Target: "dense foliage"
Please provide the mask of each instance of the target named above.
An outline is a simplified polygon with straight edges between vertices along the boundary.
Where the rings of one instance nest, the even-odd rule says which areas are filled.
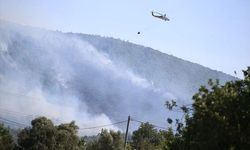
[[[148,150],[152,149],[156,149],[156,148],[160,143],[160,137],[158,133],[157,129],[154,128],[154,126],[148,123],[142,123],[138,130],[134,131],[132,137],[132,147],[135,149],[139,149],[139,150],[143,149]]]
[[[62,124],[58,126],[54,126],[51,120],[48,119],[44,117],[40,117],[36,119],[34,119],[31,123],[32,127],[28,127],[24,129],[19,133],[18,138],[18,145],[19,145],[21,149],[30,150],[36,149],[47,150],[76,150],[80,149],[83,145],[81,145],[81,141],[77,135],[76,136],[78,127],[76,126],[74,122],[72,122],[68,124]]]
[[[225,149],[235,150],[246,149],[250,149],[250,66],[247,71],[243,71],[245,78],[244,80],[240,80],[228,82],[224,85],[220,86],[218,81],[214,82],[211,80],[207,83],[211,86],[207,88],[203,86],[200,88],[198,93],[193,96],[194,103],[193,104],[193,116],[186,119],[186,126],[183,130],[183,136],[185,149],[190,149],[195,150],[201,149],[205,150],[216,149],[220,150]]]
[[[93,140],[89,140],[91,141],[87,142],[86,150],[123,150],[123,142],[124,144],[123,138],[121,132],[117,131],[119,132],[111,131],[113,130],[108,131],[105,129],[103,129],[100,134],[98,134],[96,138]]]
[[[14,143],[12,139],[11,135],[9,131],[9,129],[5,128],[3,124],[0,124],[0,150],[10,150],[14,148]]]
[[[246,150],[250,148],[250,67],[244,72],[245,79],[227,82],[225,85],[220,85],[218,81],[209,80],[208,85],[210,87],[201,86],[198,92],[193,97],[193,102],[192,107],[184,106],[180,106],[174,101],[170,101],[166,102],[166,107],[170,110],[177,108],[183,111],[185,121],[175,120],[176,128],[174,129],[170,128],[167,130],[157,130],[154,125],[147,123],[142,123],[139,128],[132,133],[132,138],[128,143],[127,149],[146,150],[212,150]],[[24,129],[18,134],[17,143],[14,143],[8,129],[1,124],[0,125],[0,150],[24,149],[27,150],[124,150],[124,141],[122,132],[110,131],[103,129],[97,136],[80,138],[77,134],[78,127],[72,122],[55,126],[52,121],[44,117],[35,118],[31,123],[32,126]],[[167,118],[167,122],[171,124],[174,122],[172,118]]]

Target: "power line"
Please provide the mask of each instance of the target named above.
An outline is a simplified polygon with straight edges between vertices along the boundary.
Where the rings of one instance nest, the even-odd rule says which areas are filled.
[[[27,114],[19,111],[7,110],[9,109],[1,108],[0,106],[0,112],[1,112],[11,115],[15,116],[19,116],[23,117],[30,118],[34,117],[36,115]]]
[[[24,128],[24,126],[13,123],[4,121],[0,119],[0,123],[1,123],[5,125],[13,127]]]
[[[167,128],[165,127],[159,126],[154,124],[150,122],[147,123],[149,123],[155,127],[161,129],[167,130]],[[140,123],[146,123],[146,122],[134,119],[135,118],[131,118],[131,122],[132,121]]]
[[[127,122],[127,120],[124,121],[116,122],[115,123],[103,125],[90,127],[82,128],[78,129],[80,130],[82,130],[93,129],[100,128],[113,125],[120,124]]]
[[[16,111],[14,111],[6,109],[0,107],[0,112],[2,112],[11,115],[9,116],[13,116],[15,118],[19,117],[23,117],[27,119],[33,119],[34,115],[30,115],[26,114]],[[127,121],[125,120],[126,121],[121,121],[110,124],[108,124],[97,126],[88,127],[84,128],[80,128],[79,130],[82,130],[93,129],[105,127],[118,124],[124,123]],[[27,126],[26,124],[15,121],[12,118],[11,120],[9,119],[2,118],[0,115],[0,118],[1,120],[6,122],[7,121],[11,123],[15,123],[15,125],[18,124],[18,125]]]
[[[21,124],[26,124],[30,122],[32,120],[27,118],[23,118],[12,116],[4,116],[0,115],[0,120],[2,118],[2,120],[5,119],[6,120],[7,118],[8,121],[17,122]],[[1,117],[5,117],[3,118]]]
[[[12,120],[4,118],[0,116],[0,121],[2,121],[4,123],[14,125],[20,127],[25,127],[29,125],[22,123]],[[117,122],[111,124],[107,124],[98,126],[87,127],[85,128],[81,128],[78,130],[83,130],[92,129],[101,128],[113,125],[120,124],[127,122],[127,120],[123,121]]]
[[[21,121],[16,121],[9,119],[4,118],[0,116],[0,121],[4,123],[5,124],[11,125],[12,126],[16,126],[21,128],[25,127],[30,126],[30,125],[23,123],[19,122]],[[94,126],[82,128],[79,128],[79,130],[89,130],[94,129],[101,128],[114,125],[126,123],[128,121],[126,120],[122,121],[121,121],[109,124],[102,125],[98,126]],[[147,122],[149,123],[155,127],[160,129],[167,130],[168,130],[168,128],[157,125],[151,122]],[[145,121],[141,121],[133,118],[131,118],[131,121],[141,123],[146,123]]]
[[[3,108],[0,107],[0,112],[3,112],[8,114],[8,112],[11,116],[18,117],[25,117],[27,119],[33,119],[34,117],[34,115],[29,115],[21,112],[15,111],[10,110]],[[126,120],[122,121],[121,121],[109,124],[102,125],[96,126],[87,127],[83,128],[79,128],[79,130],[88,130],[92,129],[101,128],[113,125],[125,123],[128,121]],[[16,126],[21,125],[21,127],[28,126],[27,124],[15,121],[12,118],[12,120],[4,118],[0,116],[0,119],[5,122],[9,122],[8,123],[13,125],[14,124]],[[155,123],[149,122],[147,122],[153,125],[155,127],[160,129],[167,130],[168,128],[157,125],[153,124]],[[140,123],[146,123],[145,121],[141,121],[133,118],[131,118],[131,122],[132,121]]]
[[[147,122],[134,119],[131,119],[131,121],[132,121],[145,124],[146,123],[148,123],[159,129],[168,130],[169,128],[174,131],[178,131],[176,130],[171,127],[168,128],[156,125],[154,123],[150,122],[147,121]]]
[[[20,126],[23,127],[29,126],[29,125],[15,121],[4,118],[0,116],[0,120],[3,122],[7,122],[11,124],[14,124],[20,127]]]

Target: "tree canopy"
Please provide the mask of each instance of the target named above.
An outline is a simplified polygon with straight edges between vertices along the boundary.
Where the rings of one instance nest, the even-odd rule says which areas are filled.
[[[193,105],[193,115],[186,120],[186,126],[185,130],[184,135],[185,142],[189,149],[244,149],[248,149],[250,146],[250,66],[247,71],[243,71],[245,79],[241,80],[231,81],[222,86],[218,82],[214,82],[211,80],[207,83],[211,86],[207,88],[202,86],[199,90],[193,97],[194,102]]]
[[[113,131],[111,130],[109,131],[105,129],[102,129],[101,131],[93,141],[93,139],[88,142],[86,148],[86,150],[122,150],[124,149],[123,146],[124,141],[123,140],[122,135],[120,131]]]
[[[148,150],[153,149],[155,149],[156,146],[160,144],[160,137],[157,129],[155,129],[153,125],[148,123],[142,123],[139,128],[139,129],[134,131],[132,135],[132,147],[139,150],[148,149]]]
[[[250,145],[250,67],[244,71],[244,79],[226,82],[224,85],[220,85],[218,80],[208,80],[208,87],[204,86],[201,86],[197,93],[193,95],[193,102],[192,107],[184,106],[180,106],[174,101],[170,101],[166,102],[166,106],[169,110],[173,110],[177,107],[182,110],[185,117],[184,122],[180,120],[176,119],[176,129],[170,128],[167,130],[157,130],[153,124],[148,123],[142,123],[138,129],[133,131],[131,141],[129,141],[127,149],[146,150],[212,150],[244,150],[249,149]],[[58,125],[54,125],[53,122],[45,117],[39,117],[31,121],[31,127],[27,127],[21,130],[19,134],[18,133],[17,143],[14,143],[8,128],[4,127],[3,124],[0,124],[0,149],[3,150],[21,149],[30,150],[123,150],[124,141],[122,132],[103,129],[99,134],[90,138],[81,138],[77,135],[78,127],[74,121]],[[167,118],[167,122],[172,125],[174,121],[172,118]]]
[[[244,80],[237,80],[228,82],[224,85],[220,85],[218,80],[214,81],[210,80],[208,82],[209,87],[201,86],[199,90],[193,97],[194,102],[191,109],[188,111],[183,111],[186,116],[185,126],[181,128],[179,132],[182,138],[181,142],[182,148],[180,149],[195,150],[212,150],[210,149],[219,150],[228,150],[249,149],[250,145],[250,67],[245,71],[243,71],[244,75]],[[172,105],[168,102],[167,107]]]
[[[8,128],[4,127],[4,125],[2,124],[0,124],[0,149],[3,150],[12,150],[14,147],[15,146]]]
[[[44,117],[40,117],[35,119],[31,122],[32,127],[28,127],[24,129],[19,133],[18,138],[18,143],[21,148],[29,150],[37,149],[46,150],[76,150],[80,149],[81,145],[81,141],[77,135],[77,131],[78,127],[76,126],[74,122],[73,122],[66,124],[62,124],[58,126],[55,126],[52,122],[52,121]]]

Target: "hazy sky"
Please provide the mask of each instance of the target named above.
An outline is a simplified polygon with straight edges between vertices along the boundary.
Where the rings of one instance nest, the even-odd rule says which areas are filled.
[[[235,70],[240,74],[242,69],[246,69],[246,66],[250,66],[250,0],[169,0],[74,0],[0,0],[0,18],[6,20],[18,23],[67,32],[76,32],[106,36],[117,38],[150,47],[175,56],[233,75]],[[153,10],[167,14],[171,21],[167,22],[152,17],[150,13]],[[136,33],[140,31],[140,36]],[[242,77],[242,75],[237,76]]]

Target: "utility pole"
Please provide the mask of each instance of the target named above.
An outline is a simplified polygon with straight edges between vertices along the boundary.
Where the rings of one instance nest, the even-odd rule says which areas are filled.
[[[126,150],[127,143],[127,139],[129,126],[130,120],[130,116],[128,116],[127,125],[125,136],[124,149]]]

